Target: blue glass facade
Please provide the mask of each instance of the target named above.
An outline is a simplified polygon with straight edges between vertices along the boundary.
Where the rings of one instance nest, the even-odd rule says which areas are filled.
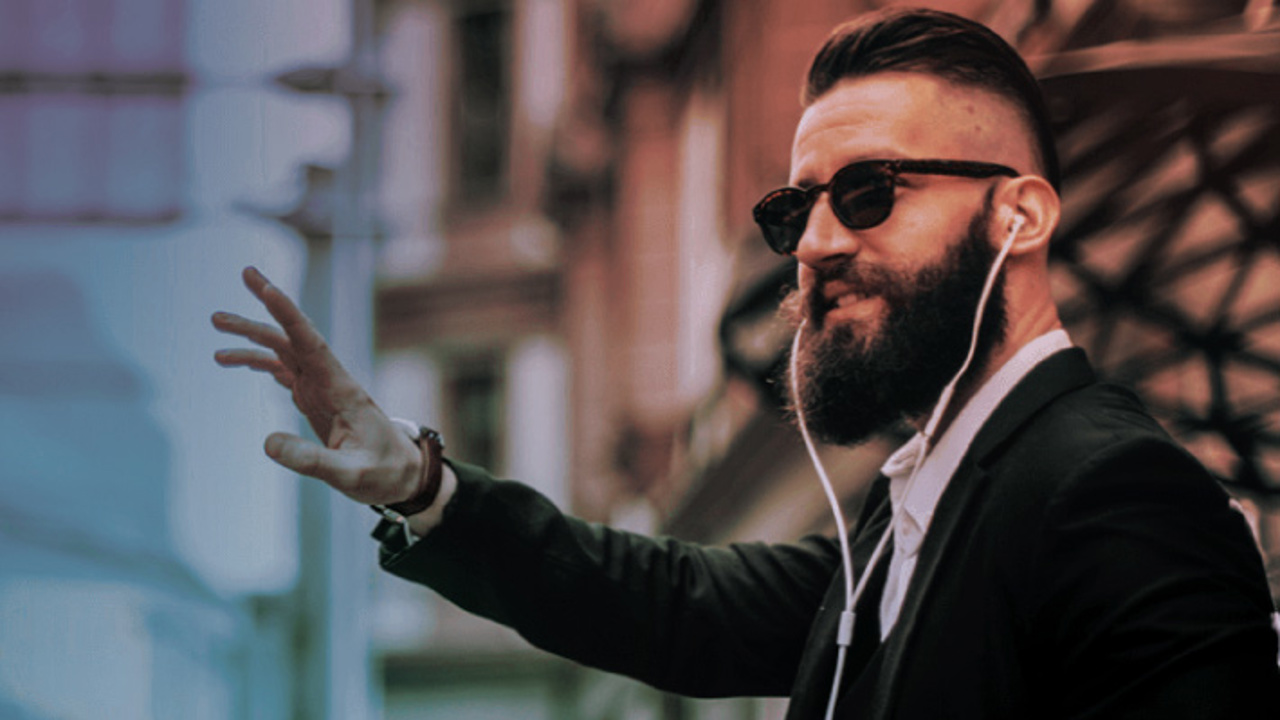
[[[344,152],[345,114],[332,104],[300,102],[272,84],[271,77],[300,63],[343,56],[350,31],[346,0],[297,4],[209,0],[6,0],[0,4],[0,506],[0,718],[285,718],[294,716],[298,686],[323,680],[300,678],[314,617],[296,590],[302,562],[298,480],[272,464],[261,452],[261,441],[271,430],[299,430],[287,396],[265,378],[222,371],[211,358],[226,342],[208,324],[214,309],[260,314],[238,281],[241,267],[256,264],[293,293],[301,288],[306,249],[291,232],[242,209],[296,194],[296,170],[304,161]],[[356,631],[325,650],[367,664],[363,637]],[[369,704],[367,682],[358,677],[353,715]],[[370,542],[343,537],[334,544],[355,545],[373,562]],[[329,562],[324,548],[306,562]]]

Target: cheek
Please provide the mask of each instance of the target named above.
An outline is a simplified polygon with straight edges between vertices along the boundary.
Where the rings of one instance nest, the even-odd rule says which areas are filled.
[[[941,205],[925,208],[912,208],[910,213],[904,212],[891,227],[885,227],[884,239],[876,244],[886,265],[905,269],[918,268],[935,264],[944,256],[948,248],[966,235],[973,211]]]

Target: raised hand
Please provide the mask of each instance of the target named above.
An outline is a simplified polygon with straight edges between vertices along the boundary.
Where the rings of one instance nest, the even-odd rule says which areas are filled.
[[[241,337],[263,348],[222,349],[215,353],[215,361],[225,367],[245,367],[271,374],[277,382],[291,392],[294,402],[325,446],[288,433],[272,433],[263,445],[268,456],[289,469],[322,480],[356,501],[369,504],[393,504],[415,495],[422,485],[423,452],[382,411],[333,354],[322,336],[294,302],[252,266],[243,272],[244,282],[277,322],[279,327],[251,320],[232,313],[218,312],[211,317],[215,329]]]

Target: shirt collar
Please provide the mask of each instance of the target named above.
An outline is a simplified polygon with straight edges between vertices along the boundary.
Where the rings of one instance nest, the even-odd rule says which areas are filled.
[[[979,430],[1007,394],[1037,365],[1052,355],[1073,345],[1065,330],[1057,329],[1044,334],[1027,343],[986,382],[962,409],[925,458],[909,496],[903,499],[907,482],[919,455],[926,447],[925,437],[919,432],[900,448],[886,461],[881,470],[890,480],[890,496],[895,514],[905,501],[900,523],[895,526],[895,544],[914,554],[930,522],[939,498]],[[905,536],[900,537],[900,530],[905,531]]]

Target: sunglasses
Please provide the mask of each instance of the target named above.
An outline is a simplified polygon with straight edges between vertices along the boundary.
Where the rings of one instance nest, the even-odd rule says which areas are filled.
[[[781,255],[790,255],[794,253],[805,230],[812,207],[822,191],[830,191],[829,203],[834,214],[845,227],[855,230],[872,228],[884,222],[892,212],[898,178],[901,174],[919,174],[982,178],[1001,176],[1017,177],[1021,174],[1009,167],[989,163],[954,160],[871,160],[852,163],[837,171],[828,183],[805,188],[786,187],[769,192],[753,209],[753,215],[771,249]]]

